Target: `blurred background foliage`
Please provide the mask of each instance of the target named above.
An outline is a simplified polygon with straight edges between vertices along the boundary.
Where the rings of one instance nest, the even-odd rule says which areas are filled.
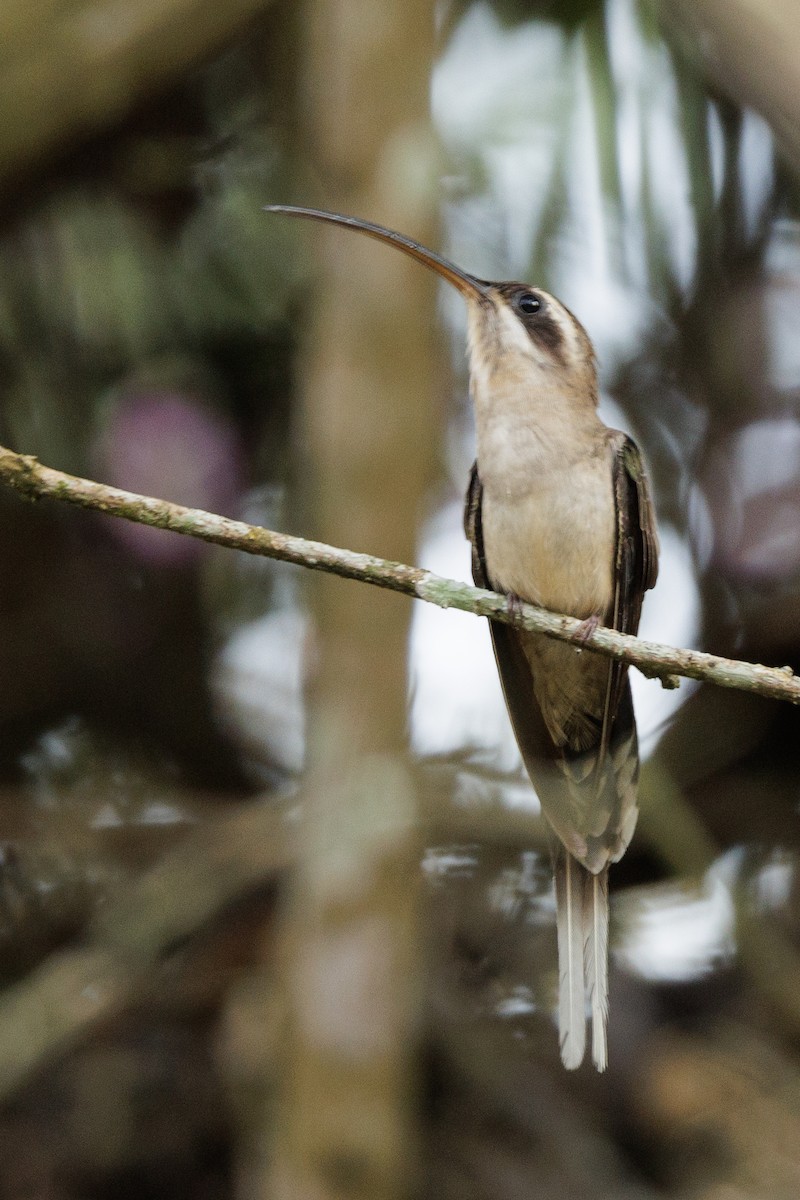
[[[800,669],[800,227],[798,223],[800,14],[796,0],[454,0],[431,7],[438,43],[431,107],[441,146],[442,242],[455,260],[482,276],[531,278],[564,296],[598,346],[607,419],[635,430],[652,466],[664,544],[662,583],[646,618],[647,635]],[[641,832],[618,871],[610,1071],[603,1079],[561,1072],[551,1020],[555,941],[544,838],[516,767],[499,698],[459,671],[469,631],[452,644],[420,613],[412,636],[410,723],[430,837],[425,859],[431,966],[425,990],[423,1191],[438,1197],[624,1196],[795,1197],[800,1189],[800,961],[798,957],[798,720],[792,709],[707,689],[638,693],[646,749]],[[322,203],[336,190],[303,135],[303,14],[281,0],[205,5],[194,0],[5,0],[0,22],[0,441],[54,466],[143,492],[313,536],[314,500],[303,490],[303,424],[294,399],[295,359],[315,281],[297,228],[261,214],[265,202]],[[313,648],[299,574],[158,533],[0,494],[0,977],[8,1006],[37,969],[97,935],[98,912],[213,821],[291,796],[305,756],[302,683]],[[137,991],[87,1035],[34,1053],[0,1106],[0,1197],[269,1195],[260,1173],[280,1065],[272,989],[274,892],[252,882],[185,946],[171,944],[166,985]],[[471,455],[461,313],[443,296],[442,326],[453,342],[452,385],[441,383],[441,439],[420,554],[447,574],[466,571],[457,510]],[[0,995],[0,1082],[29,1025],[4,1026]],[[341,5],[343,36],[367,36],[359,5]]]

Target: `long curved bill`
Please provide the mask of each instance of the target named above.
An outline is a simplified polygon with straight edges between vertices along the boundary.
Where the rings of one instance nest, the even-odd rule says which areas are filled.
[[[264,211],[299,217],[339,225],[359,232],[395,247],[424,265],[451,284],[467,297],[486,296],[487,284],[463,271],[448,260],[400,233],[361,219],[327,211],[301,207],[271,205],[265,207]]]

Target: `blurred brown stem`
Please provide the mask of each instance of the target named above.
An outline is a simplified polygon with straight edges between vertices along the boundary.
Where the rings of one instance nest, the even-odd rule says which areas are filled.
[[[199,0],[102,0],[92,5],[80,0],[40,0],[32,5],[23,0],[6,0],[0,8],[0,105],[4,116],[0,128],[0,188],[18,183],[19,168],[54,151],[59,157],[74,138],[119,123],[138,103],[184,77],[191,67],[228,42],[270,5],[271,0],[229,0],[224,4],[209,4]]]
[[[771,667],[647,641],[600,627],[586,639],[582,621],[524,604],[510,606],[507,597],[435,575],[429,571],[246,524],[221,516],[75,477],[42,465],[34,458],[0,447],[0,479],[30,499],[49,497],[260,556],[270,557],[399,592],[447,608],[454,608],[524,628],[631,664],[647,676],[660,678],[666,687],[674,686],[677,675],[800,705],[800,678],[788,667]]]

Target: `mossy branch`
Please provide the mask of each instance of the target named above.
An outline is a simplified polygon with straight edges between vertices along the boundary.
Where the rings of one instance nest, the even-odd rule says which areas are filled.
[[[647,641],[600,627],[586,637],[581,621],[524,604],[510,604],[507,597],[433,574],[429,571],[278,532],[66,474],[40,464],[36,458],[0,447],[0,479],[29,499],[51,498],[249,553],[285,561],[393,590],[447,608],[454,608],[530,630],[633,665],[649,677],[659,678],[666,687],[675,687],[680,676],[749,692],[764,697],[800,704],[800,678],[788,667],[770,667]]]

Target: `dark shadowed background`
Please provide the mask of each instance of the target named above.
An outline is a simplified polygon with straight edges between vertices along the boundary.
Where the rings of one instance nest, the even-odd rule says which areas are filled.
[[[545,835],[506,720],[484,622],[373,590],[0,490],[0,1200],[329,1200],[703,1197],[708,1200],[794,1199],[800,1192],[800,724],[793,708],[716,689],[633,680],[644,762],[639,832],[613,875],[610,1070],[562,1070],[554,1021],[557,940]],[[527,279],[557,293],[587,327],[599,354],[604,418],[634,434],[651,466],[662,540],[661,580],[645,604],[644,636],[800,670],[800,11],[798,0],[385,0],[232,0],[4,0],[0,19],[0,442],[65,471],[469,579],[460,511],[473,451],[461,304],[412,263],[367,239],[262,213],[269,202],[335,208],[402,229],[482,277]]]

